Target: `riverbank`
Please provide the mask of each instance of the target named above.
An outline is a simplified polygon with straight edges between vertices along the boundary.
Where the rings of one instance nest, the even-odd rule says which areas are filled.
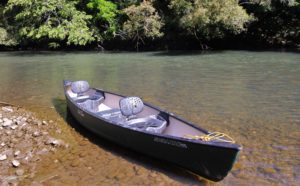
[[[37,172],[36,168],[41,162],[44,155],[55,153],[61,149],[65,149],[70,146],[62,140],[53,136],[51,133],[56,132],[56,124],[51,120],[43,120],[36,117],[35,114],[22,108],[2,104],[0,108],[0,137],[1,141],[0,148],[0,164],[1,162],[0,171],[1,172],[0,179],[0,185],[6,185],[10,184],[17,185],[25,178],[33,178]]]

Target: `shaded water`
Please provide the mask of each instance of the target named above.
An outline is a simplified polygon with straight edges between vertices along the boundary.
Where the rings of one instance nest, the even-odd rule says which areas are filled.
[[[76,125],[74,121],[66,119],[65,105],[62,87],[62,79],[74,80],[85,79],[93,86],[127,95],[135,95],[140,96],[145,100],[175,113],[212,131],[220,131],[225,132],[243,145],[243,150],[237,163],[231,172],[219,185],[244,184],[269,185],[273,184],[288,185],[300,185],[300,53],[271,52],[224,51],[212,53],[149,52],[143,53],[106,53],[86,52],[74,53],[44,52],[36,53],[20,52],[0,53],[0,100],[20,105],[34,110],[44,117],[56,118],[60,122],[68,140],[72,143],[74,152],[62,159],[63,166],[51,167],[55,175],[55,169],[60,170],[60,178],[52,183],[73,183],[65,180],[72,180],[79,183],[76,179],[79,175],[90,184],[104,183],[109,184],[123,183],[134,184],[144,183],[153,184],[213,184],[195,178],[171,167],[150,159],[144,160],[142,156],[128,151],[102,140],[95,140],[96,137]],[[77,155],[85,162],[78,166],[70,166],[67,162],[72,163]],[[107,172],[114,172],[114,176],[103,174]],[[92,166],[96,164],[101,165],[101,169]],[[88,155],[80,155],[81,151],[85,151]],[[77,129],[70,131],[70,125]],[[41,173],[45,171],[41,166]],[[82,173],[85,167],[87,172]],[[89,141],[84,140],[85,136]]]

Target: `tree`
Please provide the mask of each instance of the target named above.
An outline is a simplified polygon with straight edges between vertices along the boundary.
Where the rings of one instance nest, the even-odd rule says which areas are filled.
[[[93,19],[96,25],[98,22],[100,32],[106,37],[104,38],[108,38],[115,35],[117,31],[118,24],[117,19],[116,19],[119,13],[118,8],[117,10],[117,5],[110,1],[104,0],[90,0],[90,1],[87,5],[88,9],[89,9],[93,11]]]
[[[59,46],[57,42],[65,42],[69,45],[85,45],[94,41],[96,37],[93,32],[88,26],[91,16],[87,15],[83,12],[77,10],[75,6],[76,2],[72,1],[62,0],[37,0],[33,1],[27,0],[9,0],[6,6],[5,11],[10,16],[15,19],[11,22],[18,31],[19,37],[38,42],[43,41],[48,43],[50,47],[55,47]]]
[[[13,46],[17,45],[17,42],[12,33],[14,32],[11,32],[7,31],[7,28],[9,28],[7,24],[6,17],[5,19],[3,12],[4,8],[1,4],[0,7],[0,45],[7,46]]]
[[[140,44],[140,42],[144,43],[144,39],[147,38],[154,39],[163,36],[163,34],[160,30],[164,24],[161,19],[156,10],[152,5],[152,3],[148,1],[144,1],[139,5],[132,5],[128,7],[123,10],[124,12],[128,17],[127,21],[123,24],[123,30],[127,36],[128,37],[136,42],[136,45],[137,51]]]
[[[245,30],[245,24],[252,19],[240,5],[239,7],[238,1],[234,0],[182,0],[171,0],[169,6],[175,17],[178,21],[179,27],[185,31],[195,36],[199,40],[206,38],[206,39],[217,38],[222,38],[227,33],[232,33],[236,34],[241,32],[241,31]]]

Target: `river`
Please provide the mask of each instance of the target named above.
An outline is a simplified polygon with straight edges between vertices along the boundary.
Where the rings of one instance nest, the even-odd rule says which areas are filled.
[[[263,52],[248,51],[182,52],[142,52],[138,53],[110,52],[0,52],[0,100],[24,107],[34,111],[44,117],[59,121],[62,129],[73,148],[74,153],[64,157],[54,157],[62,160],[60,165],[52,166],[50,160],[45,162],[45,166],[40,168],[40,177],[59,174],[54,180],[49,180],[49,184],[86,184],[90,185],[109,184],[116,185],[120,184],[179,185],[183,184],[224,185],[240,184],[245,185],[300,185],[300,53],[267,51]],[[126,95],[140,96],[146,101],[173,112],[211,131],[218,131],[227,133],[244,147],[236,164],[230,173],[222,182],[212,183],[188,174],[180,169],[140,155],[100,139],[81,128],[72,119],[68,119],[62,86],[62,79],[77,80],[83,79],[88,81],[92,86]],[[78,152],[80,161],[74,164]],[[41,179],[37,177],[32,179]]]

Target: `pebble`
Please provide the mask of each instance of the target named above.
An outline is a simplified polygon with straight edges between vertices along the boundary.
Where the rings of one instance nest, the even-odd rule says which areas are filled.
[[[6,160],[7,158],[6,154],[2,155],[1,153],[0,156],[0,161]]]
[[[13,160],[12,163],[12,164],[14,167],[18,167],[20,164],[21,163],[17,160]]]
[[[8,107],[2,107],[2,110],[6,112],[13,112],[13,109]]]
[[[63,144],[63,142],[64,141],[53,138],[50,138],[44,143],[47,145],[51,144],[51,145],[55,146],[59,146]]]
[[[13,185],[18,185],[21,177],[26,173],[27,167],[35,167],[37,163],[41,158],[42,155],[46,155],[52,151],[55,151],[57,147],[67,147],[67,144],[62,140],[54,138],[50,135],[46,128],[47,125],[54,122],[51,120],[40,120],[32,116],[21,109],[16,109],[13,107],[0,107],[0,166],[1,164],[5,165],[0,167],[0,185],[7,185],[11,183]],[[12,169],[13,166],[16,171],[7,173],[9,169]],[[76,162],[72,165],[79,166],[80,162]],[[46,141],[51,146],[47,146],[43,143]],[[56,160],[55,162],[57,163],[60,161]],[[32,177],[33,177],[35,173],[32,173]],[[4,182],[1,182],[5,178]],[[5,170],[7,174],[6,176]]]
[[[40,136],[40,132],[39,131],[35,131],[33,134],[34,137],[36,137]]]
[[[11,121],[13,120],[9,120],[9,119],[5,121],[2,125],[4,127],[10,126],[13,122]]]
[[[23,169],[20,169],[16,170],[16,175],[18,176],[22,176],[24,174],[24,170]]]
[[[16,125],[14,125],[10,127],[10,128],[14,130],[19,126]]]
[[[16,150],[18,151],[15,151],[14,156],[17,156],[21,153],[20,150]]]
[[[21,125],[23,122],[19,120],[18,119],[15,123],[18,125]]]

